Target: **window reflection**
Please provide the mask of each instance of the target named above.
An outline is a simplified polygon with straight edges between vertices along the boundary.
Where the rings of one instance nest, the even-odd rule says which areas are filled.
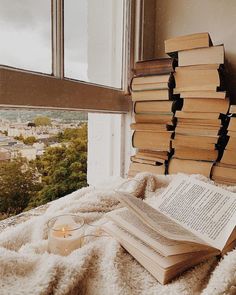
[[[71,0],[65,2],[65,63],[65,76],[71,78],[113,87],[121,88],[122,58],[123,13],[123,1],[111,0]]]

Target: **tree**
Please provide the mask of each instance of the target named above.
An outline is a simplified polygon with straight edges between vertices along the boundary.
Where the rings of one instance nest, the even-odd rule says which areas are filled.
[[[21,141],[25,140],[24,139],[23,135],[21,133],[19,136],[15,136],[14,139]]]
[[[88,126],[84,125],[77,134],[76,131],[72,133],[77,135],[69,142],[63,144],[59,147],[49,147],[41,157],[36,160],[36,164],[39,172],[42,176],[42,181],[43,187],[34,201],[34,205],[40,205],[61,197],[87,185],[87,132],[85,132]],[[67,132],[61,137],[66,138],[68,133]],[[79,133],[81,137],[77,137]]]
[[[65,142],[70,141],[77,138],[87,139],[87,125],[86,123],[82,123],[80,127],[76,128],[67,128],[63,131],[65,132],[59,132],[57,137],[59,142],[67,141]]]
[[[39,182],[39,176],[35,165],[27,162],[24,158],[19,157],[9,162],[0,162],[0,213],[6,216],[19,213],[23,211],[28,205],[29,200],[35,197],[36,193],[42,188]]]
[[[30,136],[23,139],[24,144],[28,145],[32,145],[37,142],[37,140],[34,136]]]
[[[49,126],[53,125],[51,123],[51,119],[47,117],[43,116],[39,116],[34,119],[34,123],[36,127],[39,126]]]

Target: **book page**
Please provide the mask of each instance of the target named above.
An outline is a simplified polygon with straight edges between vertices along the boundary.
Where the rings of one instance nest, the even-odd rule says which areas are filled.
[[[129,209],[140,219],[146,224],[165,237],[169,239],[177,240],[182,241],[187,241],[196,243],[205,244],[205,242],[200,239],[189,231],[184,228],[177,223],[168,218],[163,214],[159,212],[155,209],[142,200],[135,197],[128,193],[119,191],[117,194],[117,198]]]
[[[134,249],[135,248],[151,259],[156,263],[163,268],[167,268],[172,267],[172,266],[187,260],[195,255],[195,254],[191,253],[180,255],[166,257],[162,255],[148,246],[140,240],[131,235],[126,231],[118,227],[112,222],[108,222],[102,226],[103,229],[119,241],[122,245],[126,243],[131,245]]]
[[[207,250],[207,248],[201,245],[197,244],[182,242],[166,238],[148,226],[144,223],[133,213],[129,209],[125,208],[121,208],[113,211],[107,214],[106,217],[112,220],[116,224],[131,234],[138,238],[146,244],[150,246],[155,250],[162,254],[162,255],[167,256],[175,255],[203,250]]]
[[[220,250],[223,249],[228,239],[233,231],[236,224],[236,194],[207,183],[197,180],[192,177],[180,177],[172,182],[158,199],[156,209],[194,234],[212,246]]]

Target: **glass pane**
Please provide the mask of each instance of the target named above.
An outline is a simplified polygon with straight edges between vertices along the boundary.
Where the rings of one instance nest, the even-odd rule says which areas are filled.
[[[1,108],[0,111],[0,220],[23,211],[46,203],[64,196],[74,191],[87,185],[87,112],[54,110]]]
[[[123,30],[123,1],[111,0],[66,0],[65,5],[65,76],[69,78],[76,79],[98,84],[114,87],[121,88],[122,64],[122,46]]]
[[[51,0],[9,0],[0,0],[0,38],[1,42],[0,51],[0,64],[6,65],[39,72],[50,73],[52,72],[51,33]]]

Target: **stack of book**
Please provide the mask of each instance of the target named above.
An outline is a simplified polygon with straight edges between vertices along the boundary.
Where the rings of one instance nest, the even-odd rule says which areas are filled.
[[[225,91],[224,66],[224,45],[213,46],[208,32],[190,35],[173,38],[165,41],[165,52],[172,56],[178,56],[178,67],[175,68],[174,79],[175,77],[175,85],[174,94],[179,94],[183,101],[183,106],[182,110],[176,112],[177,124],[175,131],[175,136],[171,146],[174,148],[174,155],[169,164],[169,174],[180,172],[192,174],[197,173],[210,177],[211,171],[213,164],[217,159],[220,151],[224,144],[224,137],[222,131],[222,125],[226,119],[226,115],[229,108],[229,100]]]
[[[129,177],[134,177],[136,173],[144,171],[159,174],[165,174],[166,170],[166,162],[170,156],[172,151],[171,142],[175,125],[174,113],[176,109],[181,109],[181,100],[174,99],[173,93],[173,89],[175,85],[173,74],[176,60],[172,58],[159,59],[137,62],[134,71],[135,75],[131,82],[131,87],[132,99],[134,103],[135,123],[131,124],[131,129],[134,130],[132,140],[133,147],[136,148],[136,154],[131,157],[131,163],[129,171]]]
[[[229,114],[230,119],[228,127],[228,132],[227,134],[229,137],[227,144],[222,157],[219,163],[215,163],[217,164],[213,167],[212,174],[212,178],[214,181],[228,185],[236,185],[236,105],[231,105],[230,109]]]

